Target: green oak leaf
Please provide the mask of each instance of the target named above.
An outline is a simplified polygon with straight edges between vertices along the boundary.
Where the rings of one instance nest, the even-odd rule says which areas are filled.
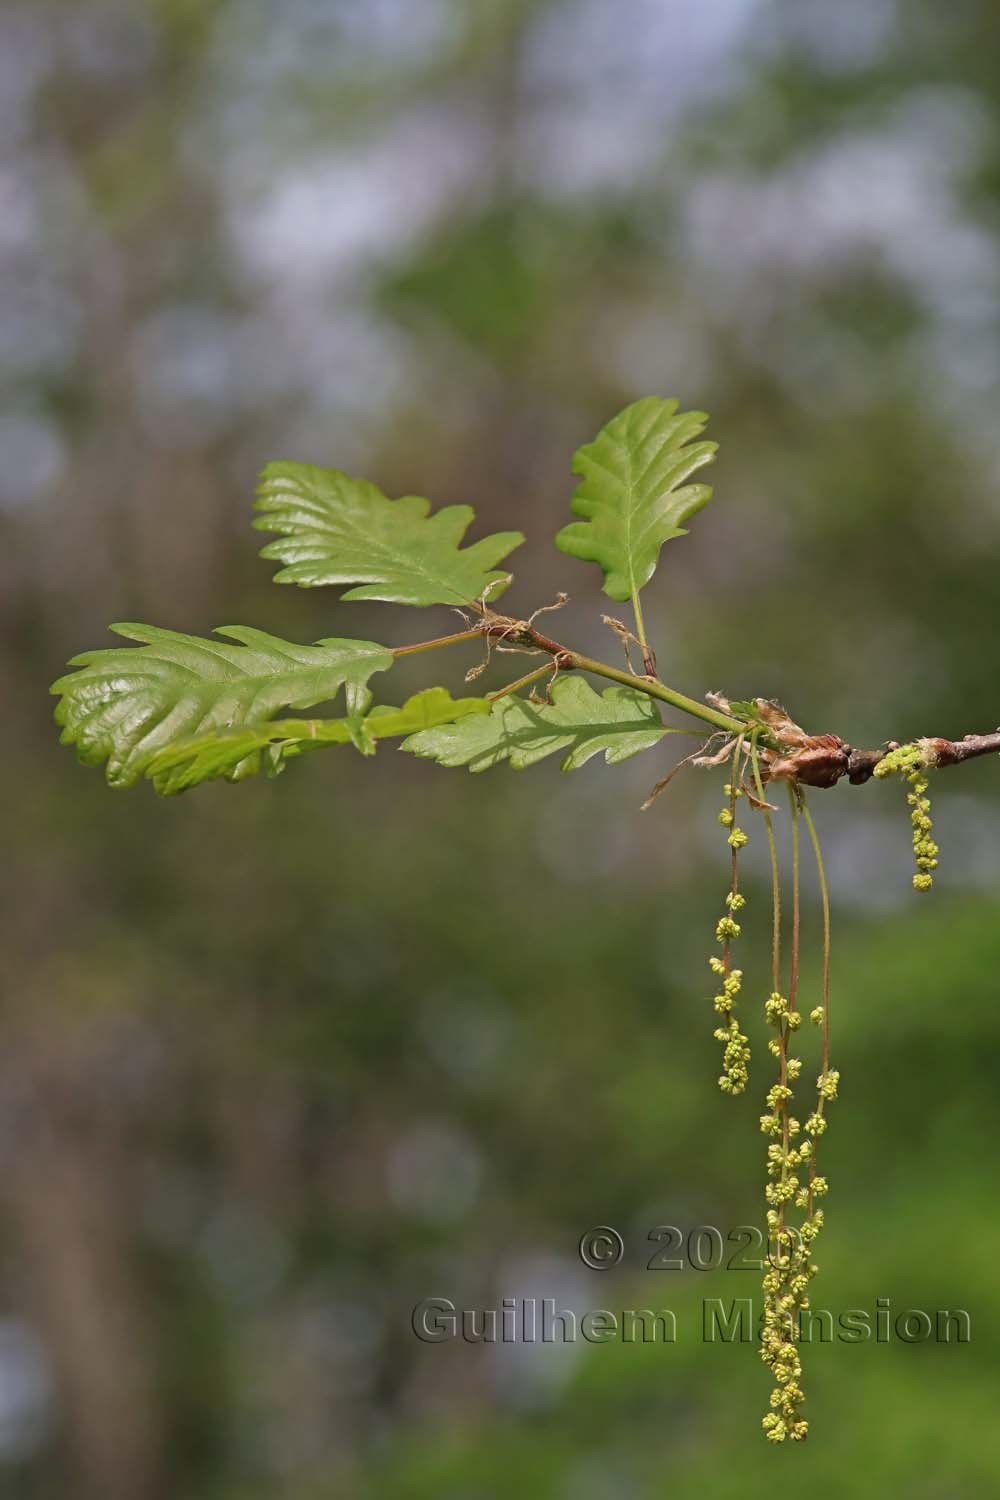
[[[379,739],[404,736],[473,715],[489,714],[489,701],[479,698],[453,700],[447,689],[435,686],[410,697],[401,708],[384,705],[343,719],[323,720],[282,719],[204,734],[166,748],[147,765],[145,773],[162,796],[175,795],[201,783],[220,778],[235,781],[263,772],[272,777],[282,773],[289,758],[332,745],[351,743],[364,754],[373,754]]]
[[[279,539],[266,545],[260,555],[286,564],[274,581],[310,587],[331,584],[355,584],[342,596],[346,599],[374,599],[419,606],[473,604],[485,596],[494,601],[510,583],[509,575],[495,566],[525,539],[519,532],[495,533],[463,549],[459,545],[475,514],[469,505],[448,506],[430,515],[430,501],[413,495],[390,501],[374,484],[352,479],[336,470],[283,462],[270,464],[263,470],[255,508],[261,513],[253,524],[257,529],[279,533]]]
[[[296,645],[248,627],[228,626],[215,630],[228,641],[198,638],[137,623],[112,624],[114,633],[144,645],[91,651],[73,658],[69,665],[79,669],[60,678],[50,690],[61,697],[54,716],[62,728],[61,742],[75,745],[80,759],[89,766],[107,762],[106,776],[110,786],[127,787],[140,778],[157,754],[176,742],[204,732],[266,720],[282,707],[307,708],[333,699],[346,683],[349,713],[356,710],[369,677],[392,666],[393,652],[373,642],[326,638],[312,645]]]
[[[713,459],[718,444],[696,440],[708,419],[702,412],[677,413],[678,402],[649,396],[631,405],[611,420],[592,442],[580,448],[574,456],[573,472],[582,477],[572,502],[573,513],[586,519],[566,525],[556,536],[556,545],[570,556],[598,563],[604,572],[604,592],[618,602],[634,600],[655,571],[663,543],[684,533],[683,523],[708,502],[713,491],[705,484],[684,484],[686,478]]]
[[[510,696],[495,701],[488,717],[476,717],[411,735],[400,748],[446,766],[468,766],[471,772],[481,772],[506,760],[518,771],[556,752],[568,750],[560,766],[564,770],[577,769],[603,750],[607,764],[615,764],[655,745],[670,730],[662,724],[656,706],[646,694],[624,687],[611,687],[599,695],[583,677],[559,677],[553,684],[551,705]]]

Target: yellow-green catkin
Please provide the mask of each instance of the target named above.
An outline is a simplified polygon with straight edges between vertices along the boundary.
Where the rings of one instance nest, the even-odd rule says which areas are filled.
[[[719,822],[729,831],[727,840],[731,851],[731,880],[725,903],[726,911],[717,923],[715,936],[722,949],[721,957],[713,954],[709,961],[711,970],[721,982],[712,1002],[721,1022],[714,1032],[715,1039],[723,1045],[722,1070],[717,1082],[723,1092],[733,1095],[743,1093],[749,1080],[748,1065],[751,1056],[747,1037],[740,1029],[735,1013],[742,982],[742,971],[732,967],[732,945],[742,930],[736,916],[745,904],[745,898],[738,888],[738,853],[747,843],[747,834],[736,825],[737,799],[743,794],[734,782],[724,787],[727,801],[719,815]]]
[[[930,890],[934,881],[932,873],[938,866],[938,845],[933,841],[927,776],[927,762],[920,744],[910,743],[889,751],[875,767],[874,775],[881,779],[897,773],[910,785],[907,800],[911,810],[912,835],[916,869],[913,879],[914,888],[919,891]]]
[[[802,1073],[802,1059],[789,1053],[790,1044],[801,1025],[801,1013],[797,1010],[799,906],[797,826],[793,826],[793,946],[789,998],[774,990],[765,1002],[765,1018],[775,1033],[768,1048],[779,1061],[779,1078],[767,1094],[767,1111],[760,1118],[761,1131],[767,1136],[767,1188],[768,1266],[762,1282],[763,1302],[760,1354],[775,1380],[762,1426],[767,1439],[775,1443],[804,1441],[810,1426],[801,1411],[805,1400],[799,1345],[802,1313],[809,1308],[809,1287],[818,1270],[812,1250],[824,1224],[824,1212],[816,1203],[828,1190],[827,1180],[817,1172],[817,1145],[827,1126],[825,1107],[837,1097],[840,1074],[829,1067],[828,991],[829,985],[829,929],[828,896],[813,825],[805,814],[815,844],[824,904],[824,960],[823,1003],[810,1009],[809,1019],[822,1033],[822,1059],[815,1106],[803,1123],[792,1113],[794,1085]]]
[[[833,1069],[819,1075],[817,1107],[801,1128],[792,1117],[792,1140],[787,1144],[772,1143],[768,1149],[768,1170],[772,1180],[768,1188],[768,1212],[769,1265],[763,1280],[764,1303],[760,1354],[775,1379],[769,1409],[762,1422],[765,1434],[771,1442],[802,1441],[808,1436],[808,1422],[800,1412],[805,1399],[799,1344],[802,1313],[810,1308],[809,1287],[819,1268],[813,1259],[813,1247],[824,1225],[824,1211],[815,1202],[827,1193],[828,1181],[816,1171],[817,1138],[827,1129],[823,1106],[836,1095],[840,1075]],[[802,1168],[808,1169],[808,1182],[801,1184],[798,1175]],[[791,1208],[802,1212],[798,1223],[791,1221]]]
[[[776,1032],[768,1047],[779,1060],[779,1080],[767,1091],[767,1112],[760,1117],[761,1132],[771,1138],[767,1150],[767,1186],[768,1268],[762,1282],[763,1306],[760,1355],[775,1379],[768,1412],[763,1419],[764,1432],[771,1442],[802,1441],[808,1433],[808,1424],[799,1411],[805,1398],[800,1381],[802,1370],[798,1347],[799,1320],[802,1307],[808,1306],[807,1287],[816,1269],[810,1258],[810,1246],[818,1231],[814,1214],[808,1215],[809,1228],[789,1224],[789,1209],[803,1202],[802,1170],[812,1160],[812,1140],[800,1140],[802,1126],[789,1107],[795,1093],[791,1085],[801,1075],[801,1059],[788,1055],[789,1040],[802,1021],[785,996],[774,990],[764,1004],[766,1021]]]
[[[763,1284],[764,1304],[761,1356],[775,1378],[769,1409],[762,1423],[767,1438],[772,1442],[803,1441],[808,1436],[808,1422],[800,1413],[805,1396],[801,1383],[802,1368],[798,1348],[802,1312],[809,1308],[809,1285],[819,1269],[812,1258],[813,1246],[824,1225],[824,1212],[815,1203],[828,1192],[828,1180],[817,1172],[817,1143],[826,1128],[825,1106],[838,1095],[840,1072],[824,1066],[817,1080],[817,1105],[803,1126],[805,1139],[791,1150],[769,1147],[769,1170],[773,1176],[788,1168],[790,1175],[784,1180],[777,1208],[771,1193],[767,1218],[770,1243],[775,1246]],[[797,1225],[788,1220],[784,1205],[790,1201],[803,1214]],[[805,1165],[808,1169],[808,1183],[800,1186],[791,1169]],[[823,1025],[822,1007],[817,1023]],[[795,1183],[790,1200],[788,1190]]]

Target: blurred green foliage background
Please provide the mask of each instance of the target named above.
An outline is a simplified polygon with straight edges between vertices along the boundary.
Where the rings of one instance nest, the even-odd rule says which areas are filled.
[[[968,1309],[969,1345],[838,1344],[806,1351],[812,1437],[802,1450],[771,1451],[757,1430],[769,1383],[752,1346],[702,1343],[700,1299],[754,1295],[752,1272],[646,1272],[650,1228],[761,1221],[765,1047],[756,1021],[757,1082],[745,1100],[720,1096],[706,961],[726,879],[717,777],[682,776],[649,814],[637,809],[674,749],[561,777],[554,764],[473,778],[383,751],[370,763],[346,750],[303,760],[275,785],[212,786],[165,805],[146,787],[115,795],[57,746],[45,687],[75,651],[108,643],[106,622],[131,618],[199,633],[238,620],[304,640],[347,633],[398,644],[450,628],[451,619],[272,587],[248,523],[256,470],[276,456],[337,465],[399,492],[476,504],[483,529],[518,526],[529,535],[508,604],[518,614],[570,591],[559,633],[607,656],[596,571],[555,553],[550,537],[568,517],[570,452],[629,399],[656,392],[711,411],[716,499],[665,557],[647,606],[663,679],[686,691],[778,696],[800,722],[860,743],[994,728],[1000,716],[995,625],[1000,597],[1000,49],[987,0],[476,0],[7,0],[0,12],[0,565],[6,807],[2,897],[0,1494],[21,1500],[445,1500],[647,1500],[669,1493],[748,1499],[789,1483],[814,1496],[982,1497],[1000,1482],[996,1421],[1000,773],[976,761],[935,785],[942,872],[931,899],[913,897],[905,803],[895,784],[815,794],[835,902],[834,1057],[844,1082],[823,1156],[831,1185],[818,1306]],[[577,1308],[674,1307],[675,1346],[426,1347],[410,1331],[412,1305],[433,1294],[473,1308],[533,1294]],[[767,990],[766,874],[760,835],[748,849],[747,996]],[[587,1272],[575,1255],[580,1233],[605,1222],[625,1236],[622,1268]],[[457,690],[474,655],[401,664],[396,695],[440,679]],[[816,991],[818,918],[809,884],[806,988]]]

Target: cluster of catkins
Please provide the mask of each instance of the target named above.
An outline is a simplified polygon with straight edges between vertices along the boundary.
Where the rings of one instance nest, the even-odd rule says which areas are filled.
[[[760,1117],[760,1130],[771,1139],[767,1152],[769,1181],[766,1190],[769,1263],[762,1285],[764,1298],[760,1354],[776,1381],[762,1426],[770,1442],[801,1441],[808,1435],[808,1423],[799,1413],[805,1396],[800,1384],[801,1368],[798,1346],[801,1313],[809,1307],[808,1287],[818,1268],[811,1258],[813,1244],[823,1227],[824,1215],[814,1202],[827,1193],[828,1183],[816,1170],[816,1144],[826,1128],[825,1105],[838,1094],[839,1071],[827,1069],[817,1079],[817,1105],[803,1125],[789,1110],[794,1094],[791,1084],[801,1075],[802,1060],[788,1055],[789,1038],[801,1025],[801,1016],[780,993],[773,992],[764,1004],[766,1020],[778,1033],[769,1042],[769,1049],[779,1060],[779,1080],[767,1093],[767,1112]],[[822,1006],[810,1011],[810,1020],[819,1027],[825,1023]],[[791,1211],[802,1212],[798,1224],[790,1222]]]
[[[760,1117],[760,1130],[768,1137],[766,1194],[769,1255],[762,1286],[761,1355],[775,1381],[763,1427],[770,1442],[802,1441],[808,1434],[808,1422],[799,1412],[805,1397],[800,1381],[802,1370],[798,1347],[801,1313],[809,1308],[808,1287],[817,1270],[811,1249],[822,1228],[825,1216],[815,1201],[827,1194],[827,1180],[816,1172],[816,1143],[826,1128],[825,1105],[837,1097],[840,1073],[825,1066],[817,1081],[817,1103],[803,1124],[790,1112],[794,1084],[802,1072],[802,1059],[788,1055],[789,1041],[802,1024],[802,1015],[776,990],[764,1002],[765,1019],[774,1032],[767,1046],[779,1063],[779,1076],[766,1095],[767,1112]],[[747,1088],[750,1048],[735,1016],[737,1001],[742,985],[742,971],[731,966],[731,947],[742,931],[735,915],[746,903],[738,888],[737,854],[747,843],[747,834],[736,825],[736,805],[742,791],[732,783],[724,788],[727,800],[718,820],[727,830],[731,856],[731,885],[715,934],[723,955],[710,957],[710,967],[721,983],[712,1003],[723,1021],[713,1034],[723,1046],[723,1070],[717,1082],[724,1093],[740,1094]],[[824,1032],[824,1058],[827,1052],[825,1008],[816,1006],[808,1018]]]

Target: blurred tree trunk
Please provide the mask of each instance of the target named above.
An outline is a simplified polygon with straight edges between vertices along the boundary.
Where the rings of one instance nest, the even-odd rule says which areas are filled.
[[[163,1494],[163,1446],[141,1290],[128,1236],[130,1210],[123,1146],[109,1110],[102,1108],[96,1080],[81,1063],[80,1050],[73,1057],[49,1031],[45,1038],[21,1038],[7,1057],[13,1073],[5,1091],[18,1100],[3,1177],[12,1226],[26,1260],[29,1308],[42,1332],[59,1394],[76,1493],[99,1500],[155,1500]]]

